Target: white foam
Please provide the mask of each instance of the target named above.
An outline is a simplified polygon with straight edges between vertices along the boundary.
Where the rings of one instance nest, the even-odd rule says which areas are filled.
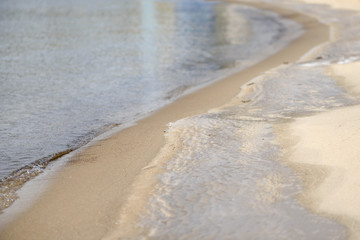
[[[145,205],[146,212],[142,214],[138,223],[138,234],[135,238],[178,239],[235,239],[240,236],[245,239],[345,239],[347,233],[345,227],[329,219],[317,216],[307,210],[298,203],[295,197],[302,190],[297,175],[279,161],[282,153],[275,139],[273,127],[298,116],[354,104],[358,101],[351,96],[333,79],[324,74],[326,67],[333,62],[340,62],[356,61],[356,52],[360,51],[360,46],[346,41],[350,33],[345,31],[338,41],[322,46],[321,59],[309,62],[304,62],[275,69],[244,86],[241,93],[233,101],[222,108],[212,110],[207,114],[184,119],[171,124],[167,132],[167,146],[179,146],[165,164],[151,197]],[[325,19],[331,16],[332,21],[342,15],[319,7],[314,8],[306,5],[297,4],[292,7],[307,13],[318,14]],[[360,17],[347,16],[357,22]]]

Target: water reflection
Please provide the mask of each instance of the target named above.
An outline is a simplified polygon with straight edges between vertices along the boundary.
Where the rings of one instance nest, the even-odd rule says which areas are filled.
[[[184,89],[211,81],[225,74],[227,70],[222,68],[242,59],[248,59],[242,65],[259,60],[257,52],[243,49],[250,49],[249,44],[255,44],[262,52],[261,59],[268,53],[264,50],[283,26],[267,19],[276,17],[270,14],[261,14],[255,9],[222,3],[193,1],[115,0],[94,1],[76,0],[53,1],[29,0],[3,0],[0,5],[0,178],[36,160],[67,149],[81,145],[113,124],[133,121],[166,104],[182,94]],[[263,34],[265,27],[269,33],[259,39],[256,34]]]

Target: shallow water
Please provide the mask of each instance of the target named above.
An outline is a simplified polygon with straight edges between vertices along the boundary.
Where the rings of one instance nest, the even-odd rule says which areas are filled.
[[[127,124],[135,121],[197,87],[210,83],[232,72],[237,71],[265,58],[275,52],[301,33],[301,27],[296,23],[279,18],[276,14],[239,5],[200,1],[112,0],[87,2],[83,0],[52,2],[33,0],[5,0],[0,3],[0,176],[0,209],[10,205],[16,197],[14,192],[24,183],[43,171],[48,162],[83,145],[97,135],[119,125]]]
[[[156,159],[144,170],[160,168],[155,178],[156,185],[150,191],[149,196],[141,211],[132,216],[126,209],[119,215],[118,227],[111,236],[153,239],[331,239],[347,239],[348,233],[346,227],[335,221],[312,213],[298,202],[297,196],[303,191],[301,178],[281,161],[284,151],[278,142],[275,129],[297,117],[355,104],[359,104],[359,98],[351,95],[333,79],[326,75],[327,67],[332,63],[356,62],[360,39],[345,28],[349,22],[358,31],[359,16],[351,13],[298,4],[293,4],[294,9],[317,15],[341,25],[341,34],[338,40],[323,47],[323,52],[308,62],[299,62],[290,66],[281,66],[266,73],[245,85],[239,95],[224,107],[212,110],[208,113],[180,120],[170,124],[166,135],[167,143]],[[129,200],[129,207],[136,200],[139,193],[144,194],[137,184]],[[127,230],[129,219],[137,219],[135,224]]]
[[[245,239],[345,239],[347,235],[346,228],[337,223],[309,212],[306,208],[300,205],[296,197],[302,190],[300,178],[291,169],[280,162],[282,152],[276,140],[274,127],[295,116],[353,104],[357,101],[348,95],[343,88],[337,86],[335,80],[323,75],[323,69],[315,67],[306,67],[299,64],[289,68],[278,69],[244,86],[244,91],[254,90],[251,94],[241,95],[225,108],[215,109],[210,113],[180,120],[170,125],[167,135],[168,142],[166,147],[175,146],[173,156],[163,165],[163,172],[158,177],[158,181],[145,207],[145,212],[137,223],[139,235],[155,239],[215,239],[219,238],[234,239],[240,236]]]
[[[168,103],[188,89],[214,80],[226,73],[226,68],[235,66],[244,67],[277,49],[268,49],[268,44],[283,35],[284,24],[276,22],[276,16],[269,13],[263,14],[252,8],[235,5],[193,1],[110,1],[93,1],[89,3],[83,0],[54,2],[50,3],[36,0],[1,1],[0,6],[0,86],[0,178],[24,165],[47,156],[81,145],[89,139],[114,125],[136,120],[142,116]],[[298,31],[297,26],[293,24],[294,32]],[[278,47],[285,43],[281,42]]]
[[[251,89],[252,93],[245,96],[241,95],[223,108],[215,109],[210,113],[180,120],[169,125],[166,149],[172,149],[171,157],[164,163],[162,174],[158,175],[159,180],[146,204],[146,212],[140,216],[137,226],[139,231],[136,239],[143,237],[149,239],[235,239],[240,237],[244,239],[345,239],[347,235],[345,227],[329,219],[317,216],[300,205],[295,196],[303,190],[298,176],[286,166],[280,162],[282,151],[276,140],[274,129],[280,123],[290,120],[294,117],[357,103],[356,99],[348,95],[345,90],[337,85],[335,80],[325,76],[325,68],[329,63],[351,59],[353,53],[359,52],[360,48],[352,49],[340,41],[328,47],[320,59],[312,62],[296,64],[288,68],[278,68],[253,81],[244,87],[244,91]],[[165,53],[173,51],[177,53],[169,58],[180,56],[168,70],[165,91],[157,96],[157,87],[165,83],[151,83],[140,85],[150,89],[136,89],[148,107],[135,113],[129,110],[129,118],[134,119],[137,113],[144,114],[152,109],[151,100],[161,105],[174,98],[188,88],[226,74],[226,71],[219,71],[222,67],[234,65],[241,67],[254,61],[250,56],[259,52],[268,54],[272,52],[265,45],[286,33],[286,29],[275,15],[254,15],[253,22],[262,23],[268,17],[275,17],[276,21],[265,21],[268,25],[251,25],[242,17],[236,18],[243,7],[212,3],[206,3],[206,9],[211,9],[212,13],[219,11],[236,22],[221,32],[219,39],[226,40],[228,44],[220,45],[204,36],[205,48],[199,51],[186,48],[202,38],[193,32],[186,39],[196,35],[186,47],[179,49],[170,44]],[[152,64],[169,66],[167,56],[164,62],[158,56],[160,48],[150,46],[148,54],[138,58],[151,59],[138,64],[156,78],[150,81],[160,80],[163,73],[157,74]],[[197,12],[193,4],[205,4],[200,2],[166,1],[155,9],[164,9],[162,4],[175,6],[179,3],[184,3],[183,11],[193,14]],[[244,24],[245,29],[251,28],[242,41],[235,43],[243,33],[228,31]],[[175,74],[178,70],[186,78],[177,80],[182,84],[172,86],[168,79],[177,79]],[[256,28],[264,36],[264,48],[260,50],[261,43],[256,41]],[[101,76],[107,76],[108,72],[94,68],[94,73],[98,73],[98,81],[102,80]],[[146,34],[145,46],[152,45],[157,42]],[[152,27],[154,15],[143,17]],[[107,69],[107,60],[98,64]],[[153,2],[140,2],[148,8]],[[107,105],[100,104],[101,111],[106,110]],[[209,61],[203,56],[217,56]],[[133,81],[136,77],[128,81],[128,86],[133,86]],[[213,46],[214,51],[208,52],[209,46]],[[270,30],[270,26],[274,27],[280,32]],[[192,32],[188,29],[179,35]],[[114,239],[120,236],[115,230]],[[236,53],[236,49],[241,49],[241,55]],[[134,74],[130,69],[134,66],[129,66],[129,74]],[[114,123],[122,123],[119,117]],[[90,98],[90,107],[95,100]],[[86,80],[81,87],[88,86]],[[119,221],[121,233],[123,223]],[[188,55],[200,60],[194,61]],[[214,18],[210,16],[204,23]],[[137,59],[135,54],[131,64]],[[197,18],[191,18],[191,22],[196,21]],[[110,83],[109,91],[114,89]],[[116,70],[117,64],[110,69]],[[317,10],[313,7],[309,12]],[[104,87],[101,83],[99,91]],[[109,54],[117,51],[112,49]],[[97,90],[96,83],[93,90]],[[117,59],[122,63],[123,59]]]

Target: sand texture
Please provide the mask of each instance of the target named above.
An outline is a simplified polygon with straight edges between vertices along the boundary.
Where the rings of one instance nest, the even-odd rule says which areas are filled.
[[[359,173],[360,169],[360,150],[359,146],[360,142],[360,105],[352,106],[333,110],[307,117],[299,118],[289,125],[287,139],[295,142],[289,155],[288,160],[293,163],[301,164],[302,168],[307,174],[307,189],[301,197],[304,203],[317,213],[333,217],[344,223],[351,231],[351,239],[359,239],[360,235],[360,177]],[[360,85],[360,62],[355,62],[346,64],[334,64],[329,67],[328,73],[335,78],[338,78],[340,83],[351,93],[358,96],[360,92],[359,83]],[[315,169],[319,171],[312,171]]]
[[[295,62],[305,53],[314,47],[328,40],[329,35],[327,26],[310,17],[291,10],[283,9],[265,4],[259,4],[258,7],[269,9],[294,20],[303,25],[306,31],[303,35],[279,52],[256,65],[222,80],[193,94],[185,96],[174,103],[158,111],[152,115],[140,121],[134,126],[115,134],[109,138],[98,142],[75,156],[56,176],[51,186],[30,209],[23,213],[0,233],[0,239],[101,239],[116,223],[116,218],[131,189],[132,184],[141,171],[158,153],[164,143],[164,132],[168,123],[189,116],[206,112],[210,109],[221,106],[226,103],[239,93],[242,85],[266,71],[277,66]]]
[[[296,152],[303,148],[305,149],[302,154],[309,156],[299,160],[311,164],[318,164],[326,167],[329,171],[329,177],[322,183],[317,192],[321,197],[321,203],[319,203],[319,211],[325,210],[332,214],[348,216],[358,223],[360,219],[360,207],[358,203],[360,202],[360,179],[359,175],[360,165],[359,157],[360,151],[358,147],[360,143],[360,118],[360,107],[356,106],[343,109],[335,110],[330,112],[299,120],[295,130],[295,135],[301,132],[304,136],[299,144],[299,148]],[[321,149],[321,151],[316,151],[314,156],[314,149]]]
[[[360,235],[360,178],[359,174],[360,168],[360,148],[358,147],[360,143],[360,106],[355,106],[342,109],[335,110],[308,117],[298,119],[290,125],[290,131],[293,139],[298,139],[293,151],[290,156],[290,161],[297,163],[306,164],[308,168],[320,168],[323,172],[316,177],[325,179],[320,184],[310,185],[304,197],[308,205],[314,210],[319,213],[336,217],[346,224],[352,230],[352,239],[359,239]]]
[[[334,78],[338,78],[339,83],[344,86],[349,93],[356,95],[360,95],[360,62],[351,62],[353,63],[343,64],[334,64],[329,67],[328,70],[329,75],[335,76],[334,77]]]

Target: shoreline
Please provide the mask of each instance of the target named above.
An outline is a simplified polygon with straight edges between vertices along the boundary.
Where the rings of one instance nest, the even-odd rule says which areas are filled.
[[[0,236],[5,238],[10,235],[14,239],[46,239],[54,238],[53,233],[64,238],[97,239],[102,237],[112,226],[118,210],[125,201],[130,188],[136,177],[141,171],[157,154],[165,142],[163,134],[167,123],[189,116],[207,112],[208,110],[225,104],[240,92],[241,86],[265,71],[288,62],[295,62],[307,52],[319,44],[328,40],[328,28],[313,18],[303,15],[292,10],[282,10],[261,4],[249,4],[256,7],[274,11],[285,17],[295,20],[304,26],[306,32],[283,49],[261,62],[253,66],[184,97],[169,105],[159,110],[150,116],[140,121],[134,126],[121,131],[108,138],[97,142],[74,157],[56,176],[52,185],[32,207],[7,226]],[[122,163],[116,160],[122,158]],[[67,219],[73,219],[70,223]]]
[[[359,164],[358,160],[359,152],[358,145],[360,141],[358,133],[360,124],[358,117],[360,113],[360,90],[358,77],[360,73],[359,69],[360,65],[359,58],[356,53],[351,54],[347,51],[335,57],[332,62],[327,63],[322,67],[324,76],[328,76],[336,81],[337,85],[342,87],[354,100],[354,104],[343,107],[324,109],[324,111],[303,116],[295,117],[293,121],[276,126],[277,139],[285,151],[282,160],[301,176],[304,188],[298,197],[299,202],[317,215],[329,218],[339,222],[348,228],[349,232],[348,239],[360,239],[360,213],[359,204],[360,198],[359,191],[360,179],[358,175]],[[332,27],[332,39],[336,44],[344,46],[350,41],[355,47],[359,40],[359,35],[349,36],[345,28],[348,19],[336,22],[340,15],[329,21]],[[360,9],[360,2],[351,0],[341,2],[336,0],[301,0],[306,3],[327,5],[334,12],[339,11],[349,11],[349,18],[357,16]],[[330,46],[327,52],[333,52]],[[359,29],[354,24],[353,29]],[[326,15],[319,18],[326,19]],[[358,48],[354,47],[355,52]]]
[[[359,165],[357,161],[357,157],[359,152],[355,145],[360,142],[359,137],[354,134],[358,131],[356,127],[359,123],[358,117],[360,112],[360,105],[354,105],[331,110],[324,112],[297,118],[292,122],[277,126],[278,140],[286,150],[283,161],[293,169],[302,178],[304,190],[296,197],[300,203],[319,216],[335,220],[347,227],[349,231],[349,235],[347,239],[359,239],[360,233],[360,219],[359,215],[360,211],[358,204],[360,197],[357,193],[359,189],[359,180],[358,173]]]
[[[360,139],[358,134],[360,122],[358,117],[360,113],[360,105],[358,104],[332,109],[328,109],[324,112],[317,113],[306,116],[295,118],[293,122],[277,125],[278,140],[285,149],[285,155],[283,159],[292,169],[300,175],[304,182],[304,190],[298,197],[299,202],[318,215],[334,219],[348,227],[349,231],[349,239],[358,239],[360,236],[360,208],[357,206],[360,200],[359,189],[360,178],[358,176],[359,164],[358,162],[359,150],[356,146],[360,143]],[[360,94],[360,90],[357,77],[360,72],[359,70],[360,62],[350,62],[352,63],[332,64],[326,68],[326,74],[336,80],[338,84],[344,87],[348,93],[359,100]]]

